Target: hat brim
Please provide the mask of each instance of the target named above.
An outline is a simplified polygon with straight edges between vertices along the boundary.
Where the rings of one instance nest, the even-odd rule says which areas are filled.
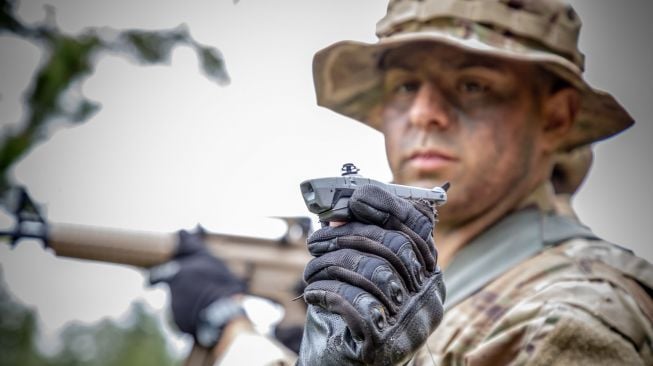
[[[373,44],[350,41],[345,41],[334,44],[316,53],[313,60],[313,72],[317,101],[319,105],[364,123],[381,131],[381,121],[376,116],[382,100],[381,85],[384,73],[378,68],[380,59],[386,51],[409,44],[426,41],[450,45],[471,52],[539,64],[573,85],[581,94],[581,105],[577,118],[568,134],[560,141],[559,150],[568,150],[604,139],[622,131],[632,125],[634,121],[624,108],[608,93],[592,88],[582,77],[581,71],[575,64],[560,56],[552,53],[525,47],[521,44],[514,42],[510,45],[510,39],[503,43],[501,48],[491,45],[471,36],[466,39],[435,31],[421,31],[423,32],[406,33],[384,38]]]

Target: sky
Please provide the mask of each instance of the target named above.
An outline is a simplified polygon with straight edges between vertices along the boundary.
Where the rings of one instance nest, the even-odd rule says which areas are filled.
[[[116,56],[101,57],[92,76],[82,86],[81,93],[101,104],[101,110],[85,124],[60,129],[16,165],[12,173],[16,181],[28,186],[34,199],[43,204],[49,221],[168,232],[201,224],[210,230],[258,235],[266,217],[308,215],[299,192],[299,183],[308,178],[337,175],[342,164],[353,161],[364,175],[384,182],[392,179],[385,158],[382,135],[367,127],[315,105],[310,62],[315,51],[344,38],[374,43],[374,24],[385,13],[385,0],[297,0],[269,1],[257,0],[155,1],[54,1],[32,0],[20,3],[20,15],[27,21],[40,21],[44,15],[43,4],[54,4],[59,27],[72,35],[88,27],[167,29],[186,23],[197,42],[217,47],[225,58],[231,83],[223,88],[200,74],[195,55],[189,48],[176,48],[170,65],[142,66]],[[648,117],[653,115],[653,50],[650,46],[653,28],[648,20],[650,1],[573,0],[585,26],[579,43],[586,56],[586,77],[594,87],[612,92],[637,121],[635,126],[613,139],[595,145],[595,167],[573,203],[581,219],[601,237],[631,249],[653,262],[653,250],[645,233],[653,221],[653,163],[653,125]],[[30,242],[11,250],[5,245],[0,245],[0,265],[12,292],[24,303],[37,309],[45,333],[52,335],[69,321],[92,322],[104,316],[121,317],[131,302],[139,298],[156,311],[165,315],[168,297],[164,287],[147,288],[145,272],[124,266],[57,258]],[[19,123],[23,115],[21,97],[41,57],[37,47],[8,36],[0,36],[0,124]]]

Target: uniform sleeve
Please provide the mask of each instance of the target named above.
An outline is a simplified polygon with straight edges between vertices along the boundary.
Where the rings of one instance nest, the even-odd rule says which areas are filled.
[[[463,356],[463,364],[471,366],[504,365],[653,365],[651,346],[653,335],[650,322],[642,312],[633,297],[617,285],[598,279],[570,279],[551,284],[513,306],[496,324],[484,339]]]
[[[418,351],[410,365],[419,366],[437,366],[560,365],[653,365],[653,325],[642,305],[642,294],[633,296],[632,285],[637,286],[634,280],[629,283],[595,274],[565,276],[554,281],[543,281],[533,287],[525,284],[511,286],[516,292],[521,285],[528,287],[523,296],[496,297],[490,292],[475,294],[476,301],[469,301],[450,310],[445,316],[445,321],[427,341],[427,345]],[[644,292],[648,305],[651,301],[650,296]],[[484,303],[479,298],[487,299]]]

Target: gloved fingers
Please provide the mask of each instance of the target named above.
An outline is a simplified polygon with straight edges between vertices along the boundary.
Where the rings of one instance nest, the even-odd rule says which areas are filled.
[[[443,306],[446,294],[445,286],[442,277],[442,272],[438,270],[427,279],[421,291],[416,295],[410,299],[405,311],[397,322],[405,325],[405,328],[401,332],[411,329],[415,330],[422,329],[423,334],[420,338],[424,341],[437,326],[443,317]],[[400,333],[395,334],[400,336]]]
[[[387,316],[382,305],[377,302],[375,298],[361,289],[343,282],[330,280],[313,282],[307,286],[304,296],[305,301],[309,304],[305,329],[299,357],[299,365],[384,365],[405,364],[424,344],[429,336],[441,321],[443,313],[442,303],[444,296],[441,273],[437,271],[427,279],[419,292],[411,295],[397,315]]]
[[[193,280],[196,285],[204,284],[208,287],[215,288],[227,295],[231,295],[235,293],[244,292],[246,288],[245,282],[231,271],[222,260],[206,252],[190,256],[179,260],[182,265],[185,277],[189,280]]]
[[[192,232],[182,229],[177,232],[177,248],[175,252],[174,259],[160,265],[150,268],[150,284],[155,284],[161,282],[165,282],[170,283],[177,273],[183,269],[188,272],[188,267],[195,267],[197,262],[201,262],[204,255],[210,255],[204,243],[203,232],[199,230]],[[190,266],[188,263],[192,263]]]
[[[177,248],[175,254],[175,258],[179,258],[195,254],[201,252],[208,252],[208,251],[204,242],[204,233],[202,229],[198,229],[192,232],[185,230],[181,230],[177,232],[178,238],[178,243]]]
[[[245,293],[247,288],[246,283],[231,272],[223,261],[205,251],[200,251],[193,254],[187,255],[159,266],[150,269],[150,283],[166,282],[169,286],[171,295],[171,305],[175,322],[181,330],[187,333],[194,334],[198,323],[198,315],[200,311],[216,300],[240,293]]]
[[[379,226],[385,229],[400,231],[408,235],[417,247],[416,253],[420,261],[424,263],[428,272],[434,272],[437,256],[432,237],[435,217],[435,213],[432,208],[427,208],[424,202],[414,202],[396,196],[376,186],[370,185],[363,185],[356,189],[349,200],[349,208],[354,218],[362,222]]]
[[[374,297],[357,287],[338,281],[327,280],[314,282],[308,285],[304,292],[304,299],[307,304],[319,307],[331,313],[340,315],[347,326],[354,341],[365,342],[369,344],[374,344],[376,340],[375,334],[385,329],[389,324],[388,313],[384,306]]]
[[[185,257],[203,254],[208,252],[203,241],[203,232],[200,230],[193,232],[181,229],[177,233],[177,247],[173,258],[180,259],[183,263]],[[179,260],[172,260],[161,265],[150,268],[150,284],[154,284],[160,282],[169,282],[177,273],[181,268]]]
[[[384,230],[377,226],[364,224],[356,222],[352,222],[336,227],[326,227],[318,230],[307,240],[309,251],[313,256],[320,256],[332,251],[343,249],[352,249],[378,256],[386,260],[400,276],[409,291],[413,292],[417,290],[422,282],[425,272],[423,261],[419,260],[414,243],[404,234],[400,232]]]
[[[330,280],[337,280],[359,288],[373,296],[387,308],[391,314],[396,314],[403,302],[407,297],[407,291],[402,281],[388,262],[379,257],[349,249],[345,249],[328,253],[309,262],[304,273],[304,279],[308,284],[319,281]]]
[[[181,267],[178,261],[172,260],[166,263],[156,266],[149,268],[149,283],[152,285],[162,282],[169,283],[177,274],[180,271]]]
[[[352,195],[349,202],[349,207],[355,217],[363,222],[373,224],[388,229],[395,229],[392,227],[388,227],[388,220],[393,217],[409,226],[413,231],[425,240],[432,235],[433,224],[435,217],[435,213],[433,209],[423,201],[411,201],[397,196],[377,186],[371,185],[362,185],[355,190]]]

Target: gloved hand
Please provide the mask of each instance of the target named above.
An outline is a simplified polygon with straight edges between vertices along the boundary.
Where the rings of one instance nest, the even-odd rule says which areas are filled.
[[[233,295],[246,292],[246,284],[229,270],[224,262],[218,258],[210,254],[204,244],[201,232],[190,233],[182,229],[179,233],[179,245],[173,260],[150,270],[150,283],[166,282],[170,287],[173,317],[179,329],[194,336],[203,346],[210,346],[217,341],[218,329],[212,329],[210,313],[206,314],[209,307],[216,309],[213,313],[225,317],[236,313],[240,310],[228,301]]]
[[[306,267],[304,277],[308,285],[304,292],[304,299],[308,304],[307,319],[297,365],[390,365],[406,363],[425,342],[442,318],[445,292],[432,235],[435,217],[433,210],[427,203],[409,201],[395,196],[376,186],[365,185],[358,188],[350,198],[349,209],[355,221],[336,227],[325,227],[315,232],[308,240],[309,251],[315,257]]]

